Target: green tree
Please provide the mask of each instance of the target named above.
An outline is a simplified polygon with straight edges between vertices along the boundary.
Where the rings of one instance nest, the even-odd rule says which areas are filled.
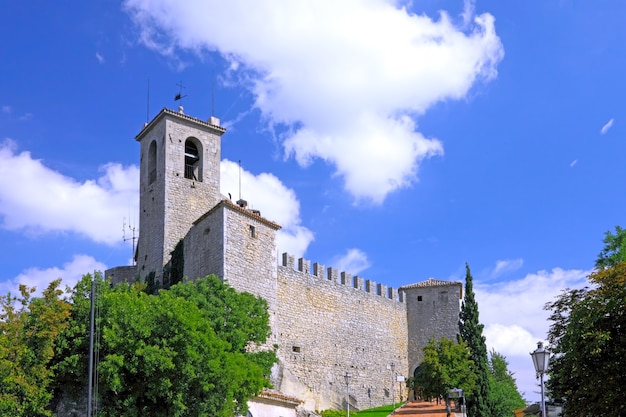
[[[47,408],[52,397],[49,388],[54,375],[50,363],[55,354],[57,337],[62,329],[67,326],[70,308],[69,304],[61,299],[63,292],[59,290],[60,280],[55,280],[44,291],[42,297],[31,298],[36,289],[20,285],[20,297],[15,298],[10,295],[0,297],[0,415],[8,417],[19,416],[47,416],[51,415]]]
[[[194,282],[180,283],[155,295],[146,294],[144,284],[123,284],[111,289],[105,281],[98,280],[98,302],[101,318],[96,322],[102,336],[97,344],[101,360],[98,366],[101,416],[231,416],[236,412],[244,411],[248,400],[269,385],[270,368],[276,360],[275,353],[251,348],[264,342],[269,332],[269,320],[265,301],[245,293],[238,293],[224,284],[215,275]],[[66,331],[65,358],[57,364],[60,374],[57,393],[83,390],[84,384],[72,382],[80,374],[80,381],[84,381],[86,369],[78,364],[87,363],[88,339],[71,338],[88,327],[88,277],[76,285],[72,299],[74,303],[73,319],[78,320]]]
[[[474,391],[476,384],[476,376],[472,371],[472,364],[467,346],[463,341],[455,342],[446,338],[437,341],[432,337],[424,348],[424,357],[414,379],[410,380],[413,387],[418,389],[423,397],[430,398],[444,396],[453,388],[460,388],[467,392]]]
[[[549,330],[548,337],[554,355],[551,360],[547,385],[552,397],[563,402],[565,416],[593,416],[626,415],[626,405],[623,400],[626,394],[626,375],[623,371],[626,367],[626,272],[626,263],[618,262],[604,269],[598,270],[589,276],[591,288],[566,290],[553,302],[547,304],[545,308],[551,311],[549,319],[552,323]]]
[[[88,379],[88,358],[89,354],[91,287],[92,275],[86,274],[76,284],[73,288],[68,290],[71,309],[68,324],[60,333],[57,342],[58,353],[52,361],[51,366],[55,372],[55,376],[52,386],[53,400],[50,407],[55,410],[64,393],[80,404],[87,395]],[[110,284],[103,279],[101,273],[97,272],[93,275],[97,297],[103,297],[112,290]],[[100,315],[96,315],[96,330],[101,328],[103,321]],[[100,347],[96,336],[96,348]]]
[[[483,334],[484,325],[480,324],[478,307],[473,290],[473,280],[468,263],[466,265],[465,292],[460,312],[459,327],[459,333],[460,339],[467,343],[470,353],[470,358],[473,363],[473,371],[476,375],[477,379],[477,384],[476,389],[467,396],[467,415],[470,417],[491,417],[491,411],[489,385],[489,370],[486,340]]]
[[[525,406],[525,402],[519,391],[512,372],[508,371],[508,363],[505,356],[491,350],[490,359],[490,372],[489,376],[490,392],[491,397],[490,402],[492,409],[492,415],[495,417],[508,417],[512,416],[514,410]]]
[[[619,226],[615,226],[615,234],[613,234],[609,231],[606,232],[603,241],[605,245],[603,249],[597,257],[595,266],[599,269],[602,269],[610,267],[614,265],[618,262],[626,262],[626,231]]]
[[[263,299],[244,292],[238,292],[213,275],[206,278],[173,286],[169,291],[174,294],[192,302],[202,310],[204,317],[208,319],[217,335],[222,339],[230,343],[233,351],[246,352],[250,342],[258,344],[264,343],[270,334],[269,317],[267,302]]]

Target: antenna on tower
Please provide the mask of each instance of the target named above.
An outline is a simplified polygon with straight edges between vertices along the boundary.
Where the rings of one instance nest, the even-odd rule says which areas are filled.
[[[132,242],[132,254],[133,266],[136,265],[135,254],[135,243],[137,238],[136,235],[136,227],[129,224],[128,228],[132,233],[131,237],[126,237],[126,222],[124,217],[123,224],[123,241],[125,242],[131,240]]]
[[[241,191],[241,160],[238,161],[239,167],[239,200],[243,199],[242,198]]]
[[[146,120],[146,124],[148,124],[149,120],[150,94],[150,78],[148,75],[147,84],[147,107]]]
[[[212,67],[212,71],[211,90],[211,102],[212,100],[211,106],[212,104],[211,112],[211,116],[215,116],[215,72],[214,67]]]
[[[244,210],[247,209],[247,201],[246,201],[242,199],[241,190],[241,172],[242,174],[241,165],[241,160],[239,160],[239,200],[235,203]]]

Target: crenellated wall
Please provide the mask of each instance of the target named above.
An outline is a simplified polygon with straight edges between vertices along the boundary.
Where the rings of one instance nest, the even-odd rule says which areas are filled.
[[[296,269],[293,257],[284,254],[278,267],[277,328],[279,343],[278,355],[281,362],[280,369],[274,377],[275,387],[285,394],[297,396],[305,401],[308,409],[345,408],[346,388],[344,376],[347,371],[351,374],[350,390],[351,406],[356,410],[391,403],[392,362],[398,375],[406,375],[408,371],[407,354],[407,327],[406,308],[398,291],[355,276],[329,268],[325,271],[324,266],[316,263],[311,271],[309,260],[299,259]],[[397,382],[394,388],[396,401],[400,401],[401,393],[406,400],[405,388]]]

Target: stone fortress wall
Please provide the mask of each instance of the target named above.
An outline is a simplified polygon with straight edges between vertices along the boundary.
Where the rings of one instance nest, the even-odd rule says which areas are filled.
[[[407,375],[407,326],[406,307],[395,289],[388,292],[384,286],[329,268],[316,264],[310,271],[310,261],[299,259],[296,269],[293,257],[283,254],[282,261],[278,268],[278,308],[276,324],[279,342],[280,375],[272,379],[276,388],[290,395],[295,395],[306,401],[309,409],[345,408],[346,395],[345,372],[351,373],[350,392],[351,406],[355,409],[363,409],[392,402],[392,363],[398,375]],[[406,399],[405,385],[396,383],[394,387],[396,402],[400,402],[401,394]],[[389,293],[396,297],[389,298]]]
[[[458,329],[460,283],[432,279],[396,289],[315,263],[302,259],[295,264],[293,256],[283,255],[278,265],[276,246],[276,232],[280,226],[262,217],[258,211],[248,209],[245,201],[234,203],[219,194],[219,161],[221,128],[218,120],[209,119],[209,123],[164,108],[136,138],[141,142],[140,234],[137,252],[137,267],[118,267],[106,271],[105,276],[114,282],[133,281],[139,275],[143,280],[151,271],[160,278],[176,242],[183,238],[184,252],[184,275],[192,279],[214,273],[238,291],[246,291],[264,298],[268,303],[272,332],[267,347],[277,345],[278,364],[274,367],[271,382],[283,394],[302,399],[306,409],[345,408],[347,395],[344,374],[351,373],[350,406],[357,410],[399,401],[407,395],[404,384],[395,382],[395,374],[410,377],[420,362],[422,349],[430,337],[455,339]],[[203,181],[183,177],[185,142],[192,138],[201,150]],[[150,179],[150,145],[156,143],[156,178]]]

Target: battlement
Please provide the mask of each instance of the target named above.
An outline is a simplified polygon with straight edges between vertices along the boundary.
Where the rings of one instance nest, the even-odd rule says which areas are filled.
[[[344,271],[340,272],[336,269],[331,267],[326,268],[323,264],[313,263],[313,269],[311,269],[311,261],[303,258],[299,258],[296,266],[295,257],[287,253],[283,253],[281,259],[281,266],[312,276],[316,277],[321,280],[330,281],[339,285],[344,285],[363,292],[401,303],[405,302],[403,291],[385,285],[356,275],[352,275]]]

